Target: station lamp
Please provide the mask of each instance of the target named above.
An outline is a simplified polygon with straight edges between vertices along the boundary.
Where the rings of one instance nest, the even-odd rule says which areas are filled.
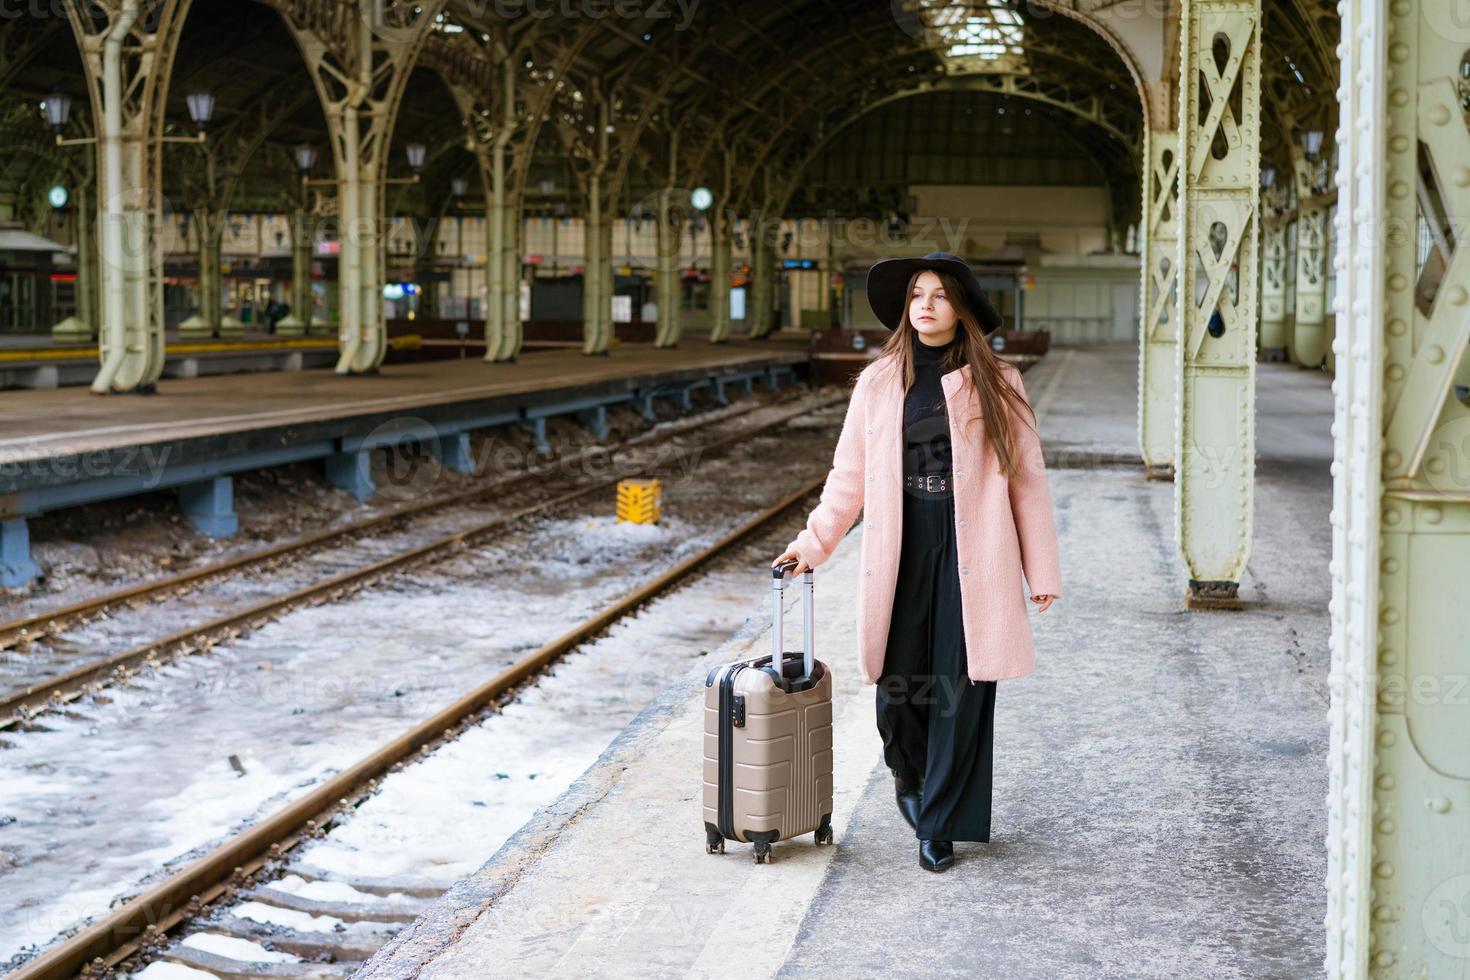
[[[1270,189],[1274,184],[1276,176],[1276,171],[1274,167],[1268,167],[1263,170],[1261,174],[1261,186],[1265,189]]]
[[[186,95],[187,108],[191,119],[194,123],[197,131],[202,132],[206,129],[211,119],[215,103],[215,98],[210,92],[196,91]]]
[[[1306,154],[1309,159],[1316,160],[1324,138],[1324,133],[1320,130],[1313,130],[1303,133],[1303,145]]]
[[[426,147],[421,143],[411,143],[406,146],[405,150],[409,166],[416,175],[421,171],[425,161],[426,153]]]
[[[318,152],[314,145],[307,143],[296,144],[293,150],[294,158],[299,171],[304,175],[309,173],[314,167],[316,163]]]
[[[47,120],[54,132],[59,135],[68,121],[71,104],[70,96],[58,91],[47,96],[43,104]]]
[[[712,192],[706,187],[701,186],[693,189],[691,193],[691,203],[694,208],[702,211],[708,209],[713,202]]]
[[[451,192],[455,198],[460,198],[464,196],[467,191],[467,180],[462,177],[453,177],[450,182]]]

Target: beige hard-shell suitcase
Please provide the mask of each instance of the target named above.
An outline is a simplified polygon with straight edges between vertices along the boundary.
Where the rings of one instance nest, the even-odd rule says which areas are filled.
[[[772,568],[774,613],[773,654],[719,665],[706,676],[703,805],[707,852],[723,852],[726,838],[755,844],[754,860],[769,863],[772,843],[812,832],[816,844],[832,843],[833,747],[831,676],[825,664],[813,657],[813,572],[803,574],[803,648],[800,652],[783,651],[783,603],[786,574],[796,567],[794,559]]]

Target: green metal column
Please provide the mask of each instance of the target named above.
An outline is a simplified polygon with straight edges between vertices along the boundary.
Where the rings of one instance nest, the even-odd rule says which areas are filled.
[[[1315,165],[1306,158],[1298,142],[1292,141],[1293,168],[1297,193],[1297,231],[1295,285],[1295,315],[1291,356],[1301,367],[1320,368],[1325,356],[1326,340],[1325,314],[1327,270],[1326,266],[1328,209],[1313,184],[1312,173]]]
[[[1287,359],[1288,342],[1286,308],[1287,240],[1287,223],[1271,215],[1269,207],[1263,207],[1261,305],[1259,348],[1261,359],[1269,361],[1283,361]],[[1263,189],[1263,200],[1273,196],[1273,188]]]
[[[684,225],[682,208],[676,209],[674,184],[677,177],[678,129],[674,128],[669,132],[668,147],[668,167],[665,185],[659,190],[657,221],[657,321],[655,347],[675,346],[679,338],[681,313],[680,307],[681,291],[678,271]]]
[[[711,275],[709,301],[711,314],[711,326],[709,338],[712,343],[723,343],[729,339],[731,324],[729,311],[731,261],[732,247],[729,224],[723,198],[708,210],[708,217],[711,240]]]
[[[1148,164],[1144,169],[1143,201],[1145,213],[1141,273],[1139,389],[1139,442],[1147,479],[1172,479],[1174,455],[1178,345],[1177,340],[1178,298],[1177,280],[1178,260],[1178,134],[1171,130],[1148,129],[1145,134],[1145,152]]]
[[[197,236],[198,286],[199,299],[197,316],[191,317],[179,326],[179,332],[182,337],[193,339],[213,337],[219,329],[222,317],[221,244],[224,222],[224,214],[207,205],[194,211],[193,220]]]
[[[375,374],[387,349],[381,292],[387,268],[384,241],[384,182],[387,178],[388,149],[402,95],[424,39],[436,21],[444,0],[431,0],[395,10],[391,27],[385,20],[382,0],[347,0],[347,14],[329,18],[303,17],[297,7],[272,1],[297,42],[317,90],[332,143],[340,227],[339,278],[339,356],[335,371],[341,374]]]
[[[74,195],[75,219],[75,238],[77,250],[77,277],[75,283],[75,313],[52,327],[52,339],[59,343],[87,343],[96,335],[98,322],[96,292],[98,270],[94,205],[87,186],[83,182]]]
[[[1325,971],[1329,977],[1465,977],[1470,970],[1470,605],[1464,601],[1464,582],[1470,578],[1470,411],[1460,387],[1470,382],[1464,356],[1470,332],[1470,248],[1459,233],[1470,219],[1470,148],[1460,87],[1467,39],[1451,5],[1389,0],[1344,0],[1342,11],[1341,137],[1338,169],[1335,421],[1332,594],[1329,818]],[[1432,243],[1421,260],[1416,229],[1425,220]]]
[[[599,93],[596,150],[586,182],[587,213],[584,217],[584,267],[583,280],[584,354],[606,354],[612,340],[611,295],[608,285],[611,258],[603,228],[608,222],[603,196],[604,176],[609,159],[609,113],[608,96]]]
[[[602,268],[608,257],[601,252],[603,244],[602,225],[606,219],[602,213],[600,174],[589,179],[587,190],[588,211],[584,218],[583,327],[583,354],[599,354],[606,350],[609,342],[608,327],[603,314],[610,301],[603,293],[604,278]]]
[[[1258,207],[1261,0],[1183,0],[1180,18],[1181,52],[1179,155],[1182,164],[1178,256],[1181,304],[1174,484],[1176,540],[1189,575],[1186,603],[1191,608],[1239,608],[1238,585],[1251,548],[1253,508],[1256,321],[1258,314]]]
[[[614,230],[616,223],[612,217],[613,210],[609,208],[605,210],[599,234],[601,240],[600,253],[604,257],[598,269],[602,282],[600,287],[604,302],[605,330],[604,342],[606,348],[610,348],[616,339],[616,326],[612,318],[611,304],[615,294],[614,263]]]
[[[711,242],[711,283],[710,294],[711,326],[709,338],[712,343],[722,343],[728,340],[731,332],[730,303],[733,233],[733,213],[729,208],[733,178],[733,156],[727,144],[721,142],[720,149],[723,173],[719,194],[707,212]]]
[[[93,109],[96,144],[97,207],[100,369],[90,388],[94,392],[152,390],[164,366],[163,276],[160,232],[163,197],[161,190],[161,146],[171,65],[188,5],[184,0],[163,0],[145,5],[139,0],[98,0],[92,5],[66,4],[66,11],[81,54]]]
[[[276,333],[283,336],[298,336],[317,333],[320,325],[312,320],[314,303],[310,278],[311,260],[313,239],[311,214],[302,208],[296,208],[292,213],[291,247],[292,261],[292,280],[288,315],[276,323]]]
[[[772,329],[773,269],[774,243],[764,208],[753,211],[750,222],[751,284],[746,313],[750,338],[764,338]]]

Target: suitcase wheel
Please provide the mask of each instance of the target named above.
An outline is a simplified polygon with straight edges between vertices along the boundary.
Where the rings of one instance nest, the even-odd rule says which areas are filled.
[[[769,842],[755,842],[754,847],[753,855],[755,863],[770,863],[771,857],[771,847]]]
[[[713,830],[709,825],[706,825],[706,852],[711,854],[718,853],[724,853],[725,849],[724,845],[725,839],[717,830]]]
[[[831,844],[833,841],[833,829],[830,823],[830,814],[825,814],[820,825],[814,832],[814,843],[818,845],[825,844]]]

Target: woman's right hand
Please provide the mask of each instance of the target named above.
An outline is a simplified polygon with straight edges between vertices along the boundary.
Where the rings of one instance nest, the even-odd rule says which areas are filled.
[[[799,553],[794,550],[787,550],[771,562],[771,567],[774,568],[787,561],[796,560],[798,564],[791,572],[793,578],[811,569],[801,559]]]

